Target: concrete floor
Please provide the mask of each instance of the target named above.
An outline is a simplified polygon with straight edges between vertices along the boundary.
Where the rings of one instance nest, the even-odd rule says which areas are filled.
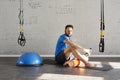
[[[18,58],[16,57],[0,57],[0,80],[120,80],[120,58],[90,58],[91,62],[95,63],[101,66],[102,67],[104,66],[102,65],[107,65],[112,68],[111,69],[111,70],[105,71],[99,70],[98,68],[98,70],[78,68],[74,68],[64,67],[60,65],[56,65],[53,58],[43,58],[44,65],[37,67],[22,67],[16,66],[16,62]]]

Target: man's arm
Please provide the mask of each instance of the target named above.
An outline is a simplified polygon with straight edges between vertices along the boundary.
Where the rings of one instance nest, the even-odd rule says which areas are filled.
[[[64,43],[69,44],[71,46],[76,49],[80,49],[82,51],[86,53],[90,56],[91,53],[89,49],[86,49],[82,47],[76,43],[67,39],[68,40],[64,40]]]
[[[80,50],[84,51],[84,48],[72,41],[68,40],[64,40],[64,43],[68,44],[76,49],[80,49]]]

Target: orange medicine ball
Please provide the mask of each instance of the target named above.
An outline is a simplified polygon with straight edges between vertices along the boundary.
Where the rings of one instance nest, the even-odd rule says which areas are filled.
[[[76,67],[80,65],[80,60],[76,59],[74,59],[70,61],[69,64],[70,67]]]
[[[74,59],[72,60],[68,63],[69,67],[85,67],[85,64],[81,61],[77,59]]]

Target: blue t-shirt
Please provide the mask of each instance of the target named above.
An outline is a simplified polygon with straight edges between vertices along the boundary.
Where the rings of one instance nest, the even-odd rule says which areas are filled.
[[[55,56],[55,57],[62,51],[69,46],[68,44],[64,43],[64,40],[68,39],[71,40],[73,39],[70,37],[68,37],[64,34],[62,34],[59,38],[56,45]]]

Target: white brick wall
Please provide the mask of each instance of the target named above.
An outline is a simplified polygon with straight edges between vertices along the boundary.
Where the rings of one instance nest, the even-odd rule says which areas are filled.
[[[73,37],[74,36],[76,42],[80,44],[84,47],[89,48],[91,47],[93,50],[93,55],[119,55],[120,53],[119,49],[120,42],[119,44],[120,38],[120,12],[119,7],[120,9],[120,0],[105,0],[105,52],[103,53],[99,53],[98,49],[100,30],[99,32],[100,26],[100,0],[24,0],[24,23],[25,21],[24,28],[24,33],[27,41],[25,47],[21,47],[17,44],[17,40],[19,33],[19,21],[18,17],[19,11],[19,0],[0,0],[0,54],[3,55],[18,55],[25,52],[32,51],[38,52],[39,54],[44,55],[54,55],[54,52],[57,39],[58,38],[60,34],[64,33],[64,26],[67,24],[71,24],[75,25]]]

